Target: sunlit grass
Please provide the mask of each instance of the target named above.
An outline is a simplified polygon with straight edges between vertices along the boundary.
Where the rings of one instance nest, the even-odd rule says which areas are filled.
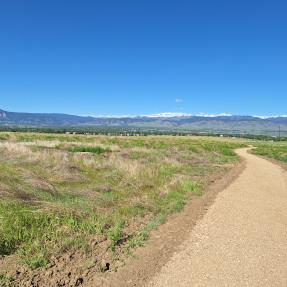
[[[0,137],[1,142],[0,149],[0,255],[17,254],[23,263],[33,269],[48,265],[52,255],[82,249],[88,250],[92,242],[99,236],[104,236],[109,241],[110,247],[115,253],[123,244],[128,250],[141,245],[148,238],[150,230],[163,222],[172,213],[181,211],[189,200],[194,196],[201,196],[209,175],[215,172],[215,167],[239,160],[233,149],[243,147],[242,143],[205,138],[173,137],[120,137],[11,133],[2,133]],[[137,228],[135,222],[142,222]],[[130,229],[131,224],[136,227]]]
[[[264,156],[275,159],[279,161],[286,162],[287,164],[287,144],[285,143],[272,143],[267,144],[260,144],[255,148],[257,149],[253,149],[253,152],[258,155]]]

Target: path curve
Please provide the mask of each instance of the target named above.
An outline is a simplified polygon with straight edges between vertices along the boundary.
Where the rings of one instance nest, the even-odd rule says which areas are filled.
[[[266,160],[248,153],[248,149],[241,149],[236,152],[246,160],[246,168],[243,172],[229,187],[219,194],[215,202],[191,232],[189,239],[183,243],[181,248],[162,269],[160,273],[149,283],[149,287],[195,287],[200,286],[221,287],[228,286],[277,287],[287,287],[287,173],[280,167]]]

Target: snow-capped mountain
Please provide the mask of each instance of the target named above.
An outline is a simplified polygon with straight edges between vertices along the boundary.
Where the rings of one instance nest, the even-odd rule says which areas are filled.
[[[194,115],[187,113],[176,113],[170,112],[148,115],[140,115],[110,116],[106,115],[96,116],[82,116],[62,114],[25,113],[17,113],[0,110],[0,125],[11,126],[56,127],[86,127],[95,128],[99,127],[110,128],[146,128],[170,130],[204,131],[215,132],[237,132],[260,133],[278,132],[279,126],[282,131],[287,130],[287,116],[249,116],[233,115],[224,113],[222,114],[207,114],[203,113]]]

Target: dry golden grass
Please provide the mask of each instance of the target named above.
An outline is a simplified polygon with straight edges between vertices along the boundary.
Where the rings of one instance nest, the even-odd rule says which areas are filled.
[[[19,143],[9,142],[0,142],[0,148],[5,155],[5,156],[10,157],[15,157],[25,155],[29,155],[33,154],[30,149],[23,144]]]

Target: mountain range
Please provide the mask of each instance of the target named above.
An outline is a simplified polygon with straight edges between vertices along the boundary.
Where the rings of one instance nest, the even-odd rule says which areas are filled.
[[[247,133],[277,135],[280,127],[281,132],[287,134],[287,116],[262,117],[254,116],[243,116],[222,114],[220,115],[200,115],[165,113],[156,115],[142,116],[126,116],[122,117],[114,116],[84,116],[50,113],[22,113],[5,111],[0,109],[0,126],[35,127],[67,127],[116,128],[122,128],[174,130],[181,130],[198,132]]]

